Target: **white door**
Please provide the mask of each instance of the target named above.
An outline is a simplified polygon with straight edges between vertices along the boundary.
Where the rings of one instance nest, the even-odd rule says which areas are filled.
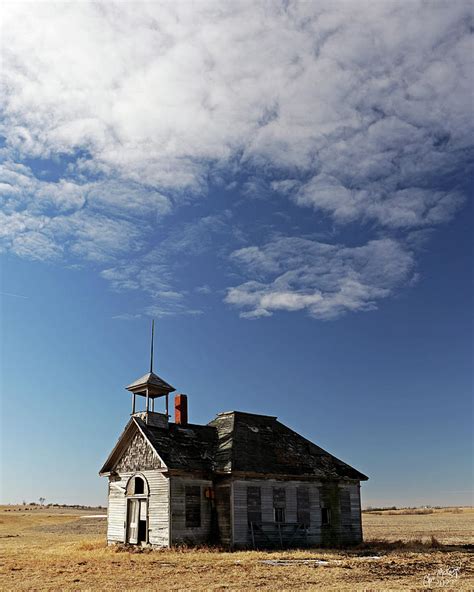
[[[133,544],[137,544],[138,540],[138,532],[139,510],[139,504],[138,500],[128,500],[129,507],[128,508],[128,542]]]

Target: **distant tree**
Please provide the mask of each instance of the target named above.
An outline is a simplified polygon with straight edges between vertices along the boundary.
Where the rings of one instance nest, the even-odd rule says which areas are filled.
[[[39,500],[41,506],[43,506],[45,501],[45,498],[44,497],[40,497]]]

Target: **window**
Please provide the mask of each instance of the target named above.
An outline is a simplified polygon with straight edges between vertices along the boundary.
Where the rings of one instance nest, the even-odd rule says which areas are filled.
[[[261,522],[261,488],[257,486],[247,486],[247,514],[249,523],[257,523]]]
[[[134,493],[135,495],[140,494],[144,494],[144,482],[142,478],[140,477],[135,477],[134,484]]]
[[[286,494],[285,489],[281,487],[273,487],[273,498],[274,518],[275,522],[281,523],[285,522]]]
[[[329,508],[323,507],[321,509],[321,520],[322,526],[326,526],[330,525],[331,521],[331,512]]]
[[[127,484],[126,491],[127,496],[148,495],[148,486],[144,478],[138,475],[131,477]]]
[[[297,522],[305,528],[309,527],[310,523],[310,506],[309,487],[297,487]]]
[[[285,509],[283,508],[274,508],[274,516],[275,522],[280,523],[284,523],[285,521]]]
[[[201,486],[185,486],[185,522],[186,528],[195,528],[201,526]]]

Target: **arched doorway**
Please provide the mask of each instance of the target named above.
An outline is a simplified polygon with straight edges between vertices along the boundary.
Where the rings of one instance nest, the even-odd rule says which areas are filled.
[[[128,482],[126,487],[127,505],[126,542],[132,544],[140,544],[148,542],[148,505],[149,489],[147,481],[143,475],[138,474],[131,477]]]

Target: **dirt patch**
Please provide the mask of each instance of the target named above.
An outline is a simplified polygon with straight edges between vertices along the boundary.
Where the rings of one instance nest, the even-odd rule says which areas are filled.
[[[106,528],[107,530],[106,520],[92,519],[79,519],[59,524],[45,524],[31,528],[32,531],[51,534],[62,534],[67,535],[69,534],[78,536],[85,535],[106,535]]]

